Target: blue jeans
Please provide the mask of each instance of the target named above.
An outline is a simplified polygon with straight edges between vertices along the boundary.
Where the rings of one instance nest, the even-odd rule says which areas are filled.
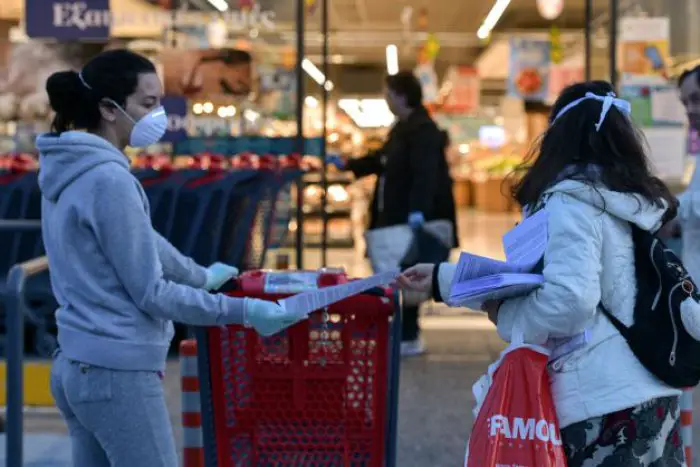
[[[83,467],[173,467],[179,464],[161,379],[156,372],[110,370],[68,360],[59,352],[55,358],[51,372],[51,392],[67,424],[72,442],[73,465]]]

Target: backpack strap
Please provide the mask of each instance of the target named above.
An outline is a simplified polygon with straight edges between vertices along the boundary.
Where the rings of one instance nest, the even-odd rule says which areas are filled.
[[[625,325],[616,317],[605,308],[601,302],[598,307],[601,311],[610,321],[624,338],[629,341],[629,328]]]

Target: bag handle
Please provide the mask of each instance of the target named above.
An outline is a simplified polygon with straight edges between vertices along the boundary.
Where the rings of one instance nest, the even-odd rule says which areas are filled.
[[[510,346],[520,346],[524,344],[524,333],[521,326],[520,326],[516,324],[513,329],[511,336]]]
[[[516,317],[511,334],[510,346],[514,347],[521,346],[525,344],[524,333],[524,326],[522,322],[524,318],[520,314]]]

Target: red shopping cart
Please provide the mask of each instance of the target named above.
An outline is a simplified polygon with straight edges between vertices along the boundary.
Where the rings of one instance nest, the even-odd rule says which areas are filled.
[[[376,289],[347,299],[311,315],[309,319],[277,335],[266,338],[240,325],[197,329],[199,369],[205,463],[206,467],[394,467],[396,446],[400,329],[400,300],[391,289]],[[252,271],[241,275],[230,295],[274,300],[308,289],[333,285],[349,280],[344,273],[335,271],[301,272],[274,272]]]

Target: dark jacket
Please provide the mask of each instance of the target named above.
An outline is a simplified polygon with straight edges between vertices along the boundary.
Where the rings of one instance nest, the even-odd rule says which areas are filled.
[[[455,206],[452,188],[453,182],[450,176],[445,153],[447,142],[446,134],[440,130],[424,108],[419,107],[408,118],[395,124],[382,148],[361,158],[348,161],[347,168],[358,177],[374,174],[378,175],[377,183],[372,201],[370,229],[396,225],[407,224],[410,212],[422,212],[426,220],[450,220],[455,227],[455,244],[457,240]]]

